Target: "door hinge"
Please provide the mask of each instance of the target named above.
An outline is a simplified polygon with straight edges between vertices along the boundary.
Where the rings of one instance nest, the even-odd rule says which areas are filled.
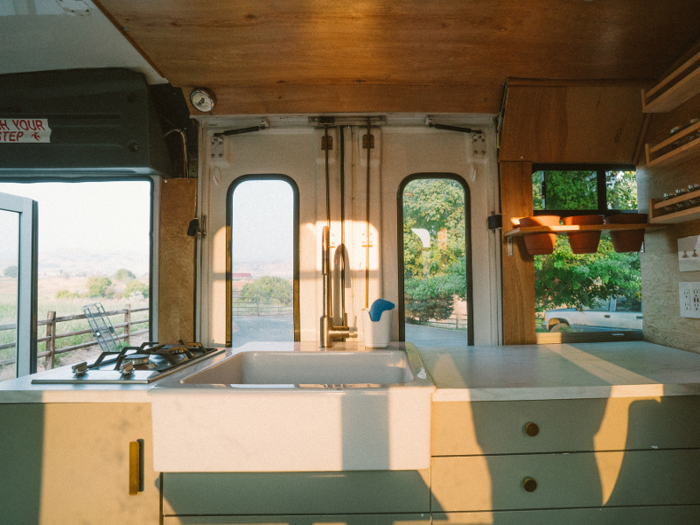
[[[331,136],[323,136],[322,138],[321,145],[321,149],[324,150],[333,150],[333,137]]]
[[[369,148],[370,149],[374,149],[375,145],[374,144],[374,135],[369,135],[365,134],[362,138],[362,148],[365,149]]]
[[[502,215],[493,214],[487,218],[487,221],[488,229],[493,230],[500,228],[502,228]]]

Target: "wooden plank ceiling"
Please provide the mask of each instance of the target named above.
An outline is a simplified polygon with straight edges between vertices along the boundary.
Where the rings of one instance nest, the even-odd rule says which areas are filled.
[[[503,82],[508,78],[595,80],[655,80],[700,37],[700,2],[693,0],[656,1],[648,0],[434,0],[363,0],[346,2],[314,0],[240,1],[204,0],[100,0],[99,6],[171,84],[187,88],[200,85],[214,90],[219,101],[214,114],[367,111],[391,111],[497,113],[500,107]]]

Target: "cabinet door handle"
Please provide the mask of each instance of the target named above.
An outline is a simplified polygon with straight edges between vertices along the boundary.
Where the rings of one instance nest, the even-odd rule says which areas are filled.
[[[134,496],[138,494],[140,487],[140,477],[141,463],[140,459],[141,453],[141,444],[137,441],[129,442],[129,495]]]
[[[539,429],[538,425],[532,422],[528,422],[525,426],[525,433],[529,436],[533,437],[539,434]]]
[[[608,314],[604,315],[604,318],[608,318],[612,317]]]
[[[527,477],[523,479],[523,488],[528,492],[533,492],[535,491],[537,487],[537,481],[530,477]]]

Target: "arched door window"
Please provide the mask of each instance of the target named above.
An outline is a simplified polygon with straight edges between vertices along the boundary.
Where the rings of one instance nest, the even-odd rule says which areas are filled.
[[[469,194],[468,186],[458,176],[450,174],[416,174],[405,179],[399,189],[399,270],[402,275],[399,280],[400,294],[400,339],[412,342],[418,346],[463,346],[472,345],[474,340],[472,306]]]
[[[228,213],[229,248],[227,260],[228,306],[227,345],[237,347],[251,341],[299,341],[298,274],[298,191],[293,179],[280,175],[265,176],[246,176],[237,179],[229,188]]]

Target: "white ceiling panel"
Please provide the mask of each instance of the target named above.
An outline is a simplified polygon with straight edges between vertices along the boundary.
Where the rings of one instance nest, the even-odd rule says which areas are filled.
[[[118,67],[140,72],[145,76],[149,84],[163,83],[167,82],[120,33],[104,15],[88,0],[0,0],[0,74],[5,74],[64,69]]]

